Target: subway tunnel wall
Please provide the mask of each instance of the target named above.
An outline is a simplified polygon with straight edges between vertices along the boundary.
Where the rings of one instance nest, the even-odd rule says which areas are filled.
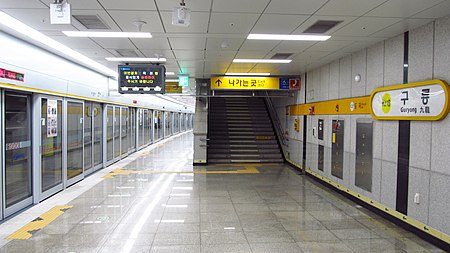
[[[397,175],[399,140],[399,121],[384,121],[372,119],[371,115],[308,115],[306,125],[302,116],[288,116],[286,107],[291,105],[358,97],[370,95],[375,88],[390,86],[404,83],[404,50],[407,45],[407,83],[435,79],[450,80],[450,17],[445,17],[410,31],[406,43],[404,33],[351,54],[331,57],[337,58],[330,63],[311,68],[302,78],[301,90],[297,92],[289,99],[274,99],[281,124],[289,139],[289,144],[284,151],[292,162],[302,165],[303,153],[303,131],[306,130],[306,158],[305,169],[309,169],[328,179],[394,210],[397,205]],[[450,117],[438,121],[410,121],[409,170],[407,188],[407,216],[448,235],[450,231],[450,219],[446,218],[450,209],[450,196],[447,191],[450,184],[450,137],[448,133],[450,126]],[[358,121],[373,123],[373,148],[371,184],[370,190],[364,189],[355,185],[356,129]],[[333,175],[331,170],[332,166],[331,127],[334,120],[344,120],[344,139],[343,172],[342,179]],[[319,139],[312,131],[317,131],[319,119],[323,120],[324,127],[323,140]],[[323,171],[318,169],[319,145],[324,146],[323,163]],[[414,203],[414,197],[418,193],[420,197],[419,204]],[[297,133],[295,127],[296,120],[300,126]],[[361,79],[358,83],[354,77],[360,75]]]

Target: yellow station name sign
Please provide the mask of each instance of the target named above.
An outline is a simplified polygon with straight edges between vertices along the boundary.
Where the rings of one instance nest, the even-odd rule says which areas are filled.
[[[211,77],[211,89],[214,90],[280,90],[280,78],[272,77],[240,77],[224,76],[219,77]]]

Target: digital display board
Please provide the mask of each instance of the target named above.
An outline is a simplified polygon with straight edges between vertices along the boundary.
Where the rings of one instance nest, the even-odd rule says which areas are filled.
[[[17,81],[24,82],[24,75],[25,74],[12,71],[6,69],[0,68],[0,78],[4,78],[13,80]]]
[[[165,93],[165,65],[118,65],[119,79],[119,85],[118,92],[124,94],[161,94]]]

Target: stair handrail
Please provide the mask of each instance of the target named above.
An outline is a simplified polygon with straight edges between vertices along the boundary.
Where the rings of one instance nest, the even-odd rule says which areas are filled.
[[[280,139],[282,146],[283,151],[285,149],[284,148],[288,146],[287,142],[289,141],[283,132],[283,130],[280,119],[279,120],[278,114],[272,101],[267,91],[265,93],[265,97],[264,97],[269,113],[269,115],[272,121],[275,128],[276,136],[277,134],[279,141]]]

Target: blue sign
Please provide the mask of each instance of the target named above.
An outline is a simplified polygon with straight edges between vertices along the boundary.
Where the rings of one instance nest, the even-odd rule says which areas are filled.
[[[180,76],[178,77],[179,81],[178,85],[181,86],[189,86],[189,76]]]
[[[280,89],[283,90],[289,90],[289,78],[280,78]]]

